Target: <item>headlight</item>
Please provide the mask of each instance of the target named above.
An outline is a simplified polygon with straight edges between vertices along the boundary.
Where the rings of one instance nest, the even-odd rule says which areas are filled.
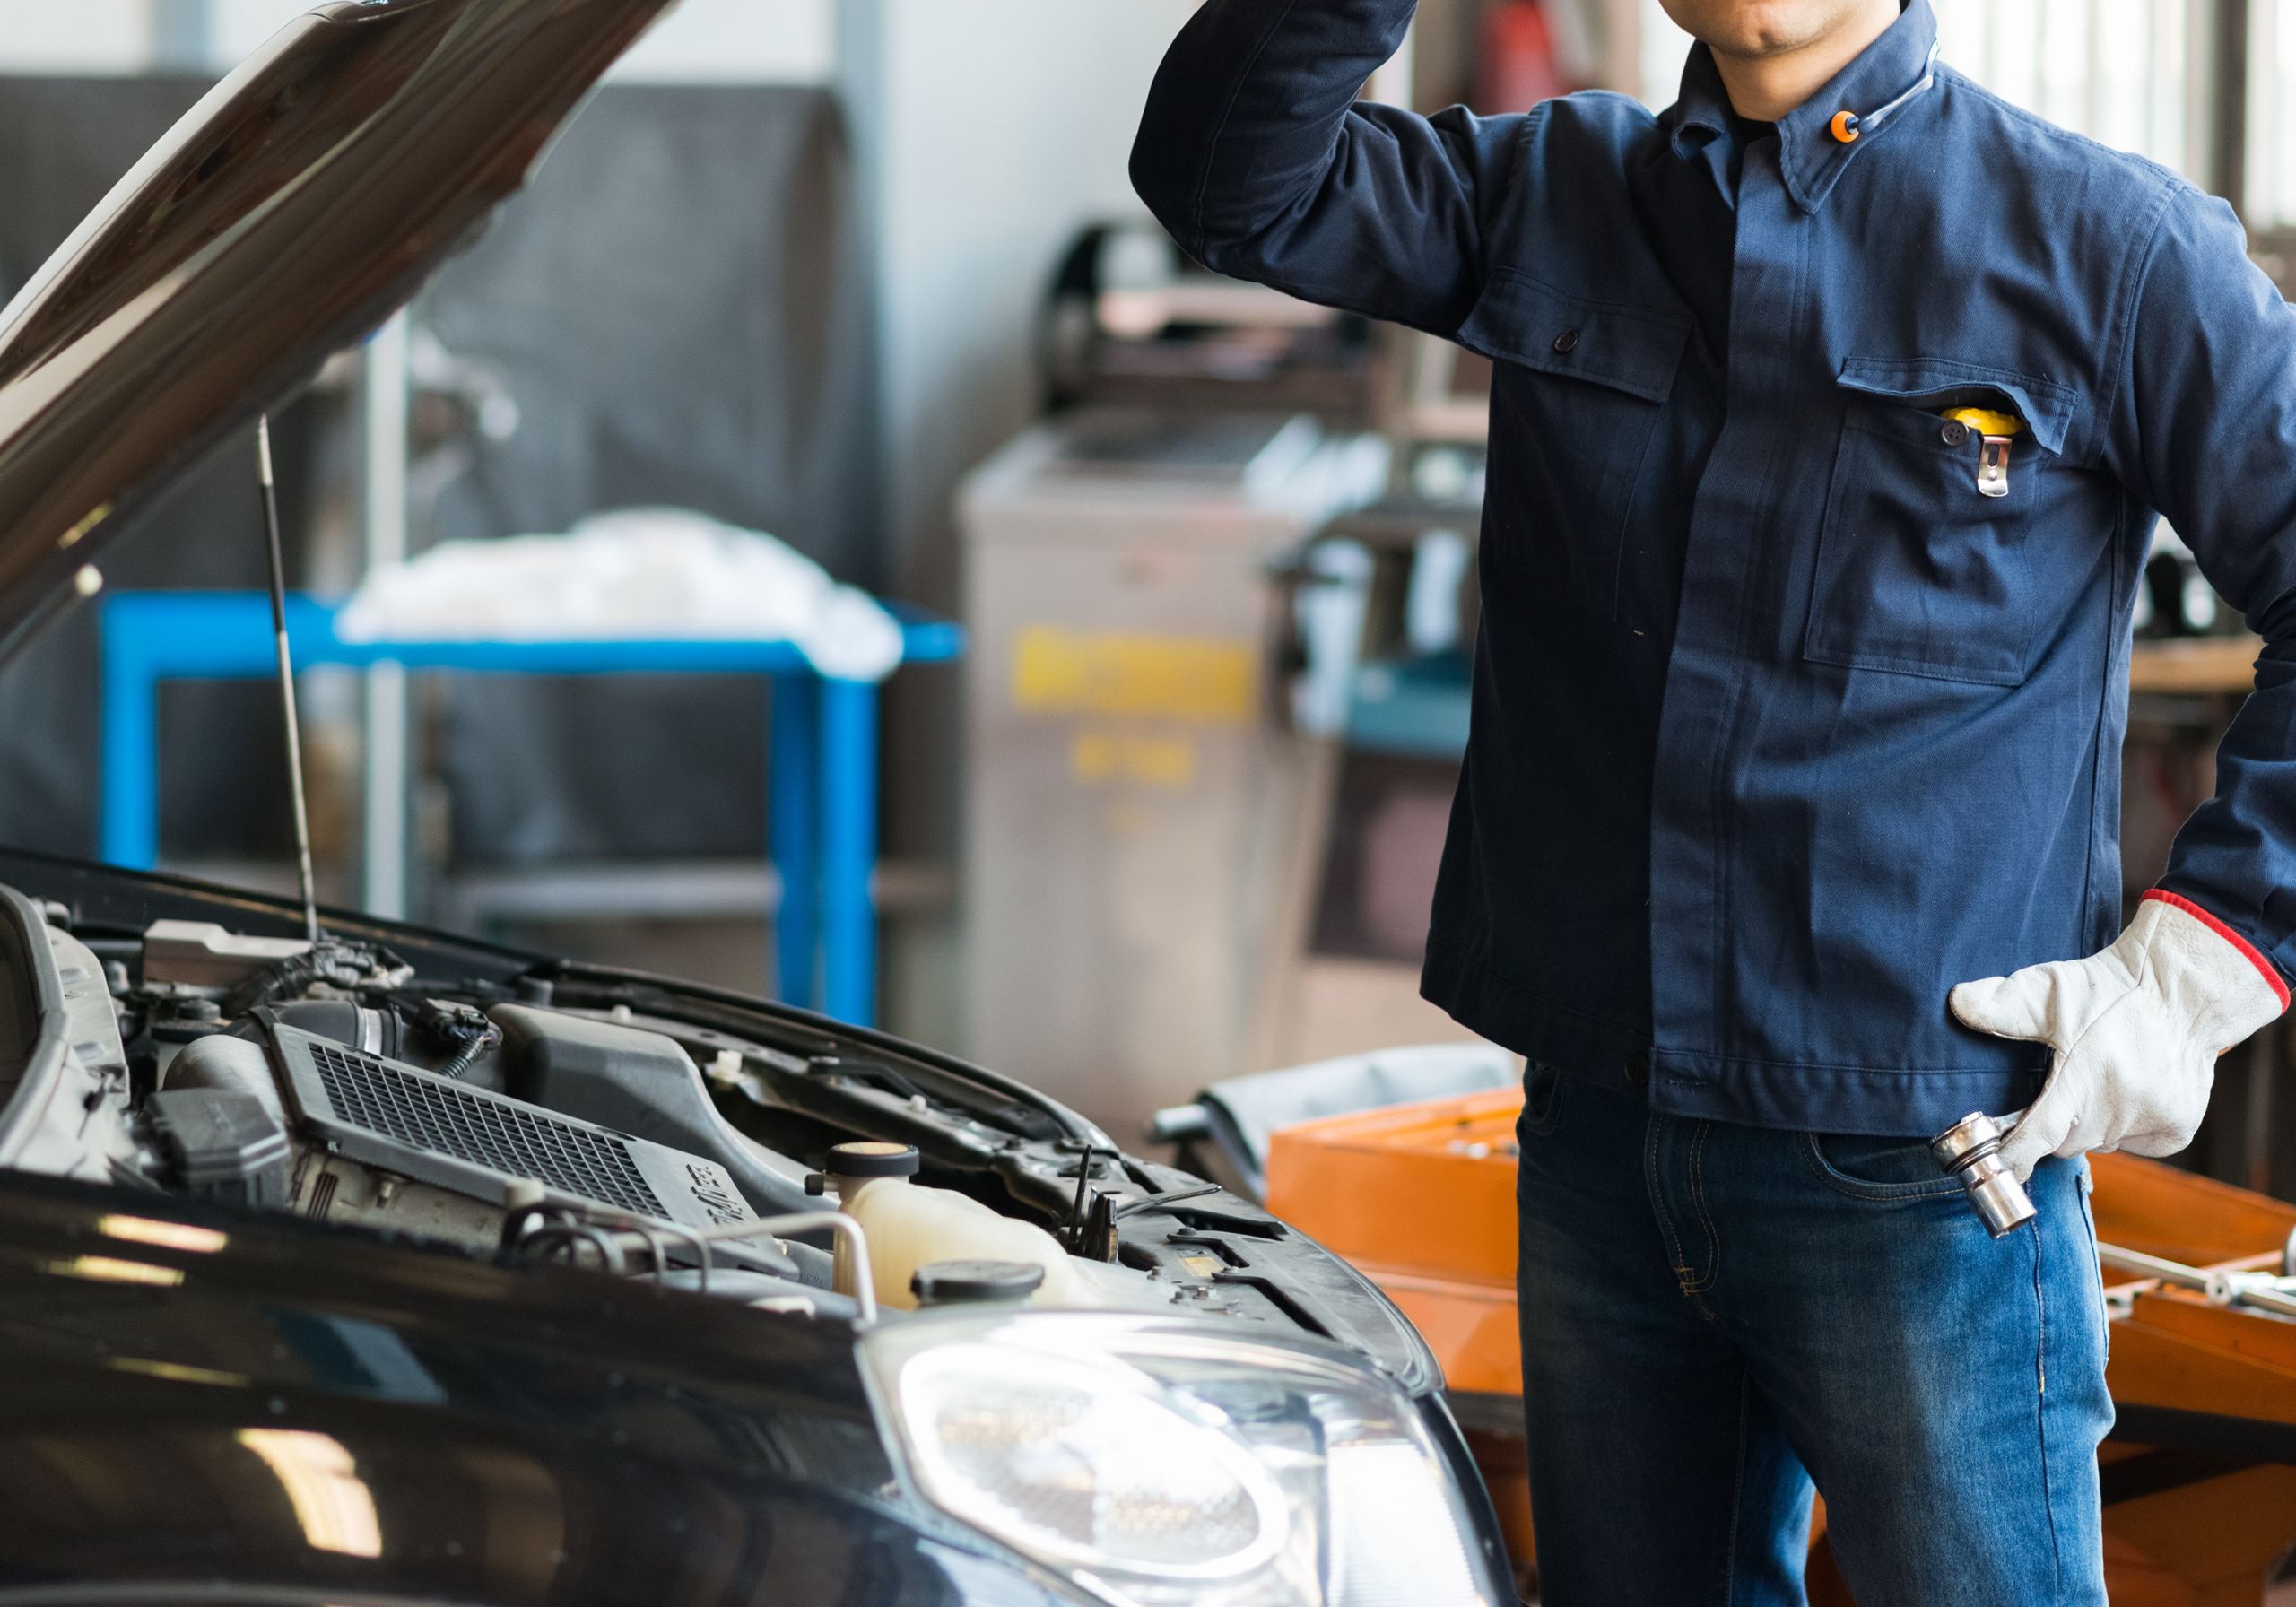
[[[1196,1326],[1092,1314],[1013,1314],[920,1318],[877,1329],[863,1341],[864,1355],[918,1491],[944,1512],[1061,1574],[1100,1600],[1133,1607],[1481,1607],[1498,1600],[1461,1494],[1408,1396],[1371,1368],[1301,1345],[1205,1333]]]

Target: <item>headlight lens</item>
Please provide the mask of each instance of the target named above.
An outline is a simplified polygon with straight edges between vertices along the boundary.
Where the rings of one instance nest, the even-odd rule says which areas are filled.
[[[1482,1607],[1494,1600],[1461,1496],[1408,1396],[1371,1369],[1304,1346],[1206,1334],[1195,1326],[1077,1313],[923,1317],[875,1330],[863,1349],[918,1491],[944,1511],[1062,1574],[1106,1602],[1144,1607]]]
[[[1113,1566],[1159,1577],[1205,1578],[1231,1576],[1263,1564],[1283,1543],[1286,1515],[1276,1484],[1240,1445],[1162,1400],[1149,1379],[1132,1369],[985,1342],[966,1342],[923,1351],[903,1368],[899,1399],[902,1427],[920,1483],[952,1514],[1051,1560],[1088,1567]]]

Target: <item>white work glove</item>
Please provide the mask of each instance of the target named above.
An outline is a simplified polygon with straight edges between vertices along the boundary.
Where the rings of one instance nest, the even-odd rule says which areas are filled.
[[[2187,1145],[2205,1114],[2217,1056],[2283,1013],[2290,992],[2272,964],[2213,916],[2174,894],[2149,891],[2126,930],[2109,948],[2087,959],[2031,966],[2008,976],[1963,983],[1951,991],[1950,1006],[1962,1023],[2000,1037],[2049,1044],[2055,1053],[2044,1089],[2003,1142],[1999,1158],[2024,1181],[2042,1158],[2123,1149],[2148,1157],[2172,1154]]]

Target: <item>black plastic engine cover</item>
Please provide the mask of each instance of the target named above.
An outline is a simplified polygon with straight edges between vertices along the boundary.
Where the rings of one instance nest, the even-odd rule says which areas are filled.
[[[753,1209],[762,1215],[816,1211],[820,1203],[804,1195],[802,1179],[787,1177],[761,1161],[740,1134],[716,1108],[693,1062],[678,1044],[660,1034],[524,1005],[501,1004],[488,1012],[504,1034],[503,1061],[509,1095],[537,1106],[714,1160],[725,1168]]]

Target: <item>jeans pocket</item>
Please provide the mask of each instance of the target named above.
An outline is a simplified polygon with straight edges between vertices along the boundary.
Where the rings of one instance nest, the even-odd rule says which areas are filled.
[[[1962,1192],[1960,1181],[1942,1168],[1925,1140],[1805,1133],[1800,1136],[1805,1160],[1818,1177],[1834,1191],[1852,1198],[1875,1202],[1900,1202],[1958,1195]]]
[[[1560,1124],[1569,1081],[1556,1066],[1535,1061],[1527,1062],[1523,1078],[1524,1107],[1517,1126],[1520,1137],[1541,1137],[1552,1134]]]

